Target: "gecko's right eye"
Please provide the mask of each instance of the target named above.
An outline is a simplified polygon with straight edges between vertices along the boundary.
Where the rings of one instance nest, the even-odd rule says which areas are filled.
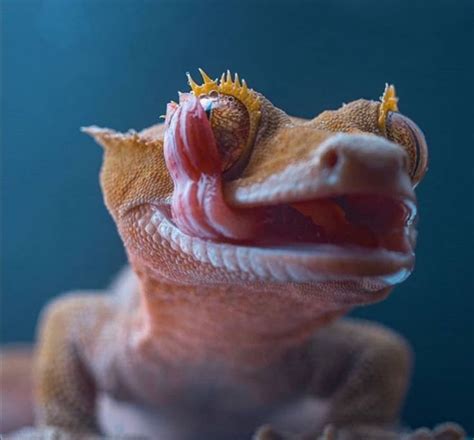
[[[385,137],[401,146],[407,154],[408,158],[406,166],[414,187],[421,180],[427,170],[428,154],[428,150],[424,136],[421,130],[412,120],[398,112],[398,100],[394,85],[386,84],[384,92],[380,99],[378,124],[381,131]]]
[[[386,122],[386,135],[388,139],[402,146],[407,154],[408,158],[407,169],[413,183],[415,186],[422,178],[427,170],[428,154],[428,150],[424,135],[419,127],[409,118],[397,112],[388,112]]]

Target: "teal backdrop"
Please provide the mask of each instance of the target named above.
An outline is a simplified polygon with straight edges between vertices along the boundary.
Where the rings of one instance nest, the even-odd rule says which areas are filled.
[[[353,313],[389,325],[410,340],[416,354],[416,367],[403,418],[409,425],[431,425],[447,419],[458,421],[474,433],[473,222],[473,57],[474,1],[372,1],[364,0],[261,2],[53,0],[2,0],[1,131],[2,155],[2,257],[1,342],[33,341],[36,322],[42,306],[61,291],[104,288],[126,259],[113,223],[104,206],[97,179],[102,150],[78,130],[82,125],[97,124],[122,130],[150,126],[164,113],[166,102],[177,97],[176,90],[187,90],[185,72],[203,67],[214,77],[227,68],[238,71],[253,86],[290,114],[308,117],[360,97],[378,99],[386,81],[396,83],[402,112],[413,118],[424,130],[430,147],[430,169],[419,189],[420,229],[416,272],[384,302]]]

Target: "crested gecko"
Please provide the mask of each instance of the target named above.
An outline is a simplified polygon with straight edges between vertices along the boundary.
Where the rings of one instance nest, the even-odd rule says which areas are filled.
[[[100,181],[106,204],[116,223],[130,262],[108,294],[77,292],[55,299],[42,315],[35,375],[36,413],[39,431],[55,427],[74,440],[99,435],[170,440],[205,439],[337,439],[400,438],[393,430],[409,383],[411,352],[404,338],[381,325],[353,319],[339,319],[353,308],[382,300],[413,271],[417,212],[414,188],[427,169],[427,147],[423,133],[411,119],[399,113],[394,86],[387,86],[380,102],[361,99],[306,120],[289,116],[229,71],[216,81],[200,70],[203,80],[199,85],[188,75],[191,90],[167,105],[165,122],[139,132],[122,133],[94,126],[83,129],[105,149]],[[405,438],[462,439],[462,428],[445,424],[433,431],[419,430]]]

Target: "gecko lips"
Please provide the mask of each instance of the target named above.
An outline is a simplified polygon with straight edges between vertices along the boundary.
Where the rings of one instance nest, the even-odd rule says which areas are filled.
[[[164,138],[164,153],[167,166],[174,183],[174,189],[171,208],[173,220],[181,231],[189,235],[201,238],[215,240],[243,241],[252,239],[258,232],[261,222],[259,210],[244,210],[228,206],[224,200],[222,176],[222,160],[219,154],[217,143],[206,113],[199,100],[193,94],[180,94],[180,104],[172,103],[168,104],[166,119],[166,130]]]

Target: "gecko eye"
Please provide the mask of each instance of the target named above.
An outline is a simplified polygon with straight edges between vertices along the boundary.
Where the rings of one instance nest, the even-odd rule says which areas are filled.
[[[222,161],[222,171],[225,172],[229,170],[239,161],[246,149],[249,142],[250,126],[250,120],[248,112],[244,104],[233,97],[228,95],[216,93],[212,93],[208,95],[203,95],[199,97],[201,105],[203,106],[211,125]]]
[[[419,127],[410,119],[397,112],[388,112],[386,122],[386,135],[388,139],[402,146],[408,155],[408,161],[407,165],[408,171],[414,185],[420,181],[426,172],[428,159],[428,151],[425,139],[423,134]]]
[[[221,76],[220,80],[212,80],[203,70],[199,69],[204,82],[200,86],[187,74],[192,93],[198,98],[206,113],[211,125],[222,161],[222,167],[223,177],[229,180],[239,175],[248,160],[257,132],[261,115],[261,106],[260,97],[253,90],[249,89],[245,81],[236,74],[232,77],[229,70]]]

